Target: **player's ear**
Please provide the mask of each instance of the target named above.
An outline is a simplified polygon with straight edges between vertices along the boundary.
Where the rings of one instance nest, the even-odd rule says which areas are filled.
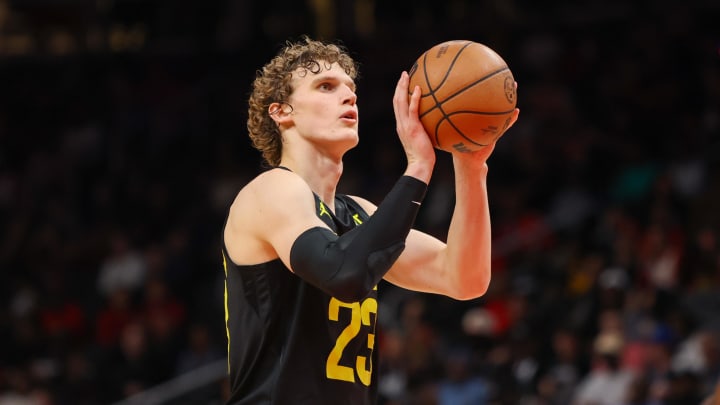
[[[274,102],[269,105],[268,109],[268,113],[271,118],[279,125],[283,125],[287,123],[292,119],[291,114],[292,116],[293,109],[291,105],[285,102]]]

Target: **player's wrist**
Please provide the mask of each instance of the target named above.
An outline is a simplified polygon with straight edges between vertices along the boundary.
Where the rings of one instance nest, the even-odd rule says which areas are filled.
[[[461,165],[478,170],[483,167],[487,167],[487,162],[490,156],[490,151],[483,150],[469,153],[452,153],[453,162],[455,166]]]
[[[456,175],[463,176],[468,175],[468,176],[484,178],[487,176],[489,169],[486,159],[478,159],[469,154],[453,153],[454,170]]]
[[[431,179],[434,166],[434,162],[409,162],[405,171],[404,175],[413,177],[418,179],[429,185],[430,179]]]

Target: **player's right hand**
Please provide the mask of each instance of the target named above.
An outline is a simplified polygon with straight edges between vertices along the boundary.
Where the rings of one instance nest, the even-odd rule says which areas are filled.
[[[407,157],[408,167],[405,174],[412,176],[429,183],[436,159],[435,150],[428,135],[419,119],[418,110],[420,95],[420,90],[418,86],[414,89],[409,89],[409,76],[407,72],[403,71],[396,87],[393,99],[393,104],[396,123],[396,130]]]

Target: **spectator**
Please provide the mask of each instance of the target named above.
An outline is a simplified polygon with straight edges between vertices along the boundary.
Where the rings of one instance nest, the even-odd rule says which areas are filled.
[[[146,268],[142,255],[132,246],[128,236],[121,232],[117,232],[111,237],[110,244],[110,251],[107,257],[103,261],[98,274],[97,284],[99,292],[104,296],[109,296],[115,289],[125,289],[134,293],[140,289],[144,281]]]
[[[474,38],[493,46],[504,56],[519,81],[518,102],[524,116],[493,153],[488,180],[494,229],[493,277],[487,298],[453,305],[429,296],[407,304],[404,322],[393,320],[376,342],[388,354],[376,366],[387,405],[417,400],[437,401],[447,345],[459,340],[473,352],[472,373],[485,377],[495,403],[549,402],[568,404],[567,393],[598,377],[596,366],[604,361],[592,346],[600,331],[597,321],[603,310],[618,311],[623,343],[618,369],[634,373],[624,401],[633,405],[660,405],[652,402],[711,400],[718,385],[717,334],[720,324],[719,162],[720,100],[717,29],[720,13],[718,2],[475,2],[464,0],[433,4],[425,0],[418,6],[409,2],[345,2],[359,6],[342,18],[362,23],[363,35],[342,35],[362,62],[363,138],[345,168],[343,190],[382,197],[391,183],[381,180],[398,168],[394,139],[381,130],[392,120],[383,104],[393,84],[389,72],[407,65],[432,44],[454,37]],[[260,170],[259,162],[244,139],[246,106],[237,100],[255,73],[250,66],[266,58],[254,49],[272,49],[279,32],[301,31],[284,8],[240,2],[101,2],[73,2],[56,2],[50,14],[42,3],[0,0],[0,315],[0,401],[45,399],[68,403],[109,403],[174,376],[178,369],[204,361],[192,354],[191,324],[206,324],[214,338],[223,343],[222,299],[218,298],[217,230],[224,219],[227,197]],[[453,205],[450,155],[440,153],[432,186],[416,224],[441,238],[450,216],[436,214]],[[534,322],[516,321],[520,302],[502,285],[531,273],[539,293],[523,302]],[[160,279],[183,310],[159,303],[147,319],[140,316],[152,278]],[[378,306],[396,309],[390,286],[380,285]],[[539,350],[526,347],[516,335],[529,328]],[[77,52],[49,55],[57,41],[75,46]],[[171,337],[160,360],[152,352],[162,337]],[[517,380],[517,373],[532,377],[532,364],[538,364],[537,379]],[[669,333],[659,340],[653,333],[659,325]],[[576,347],[574,356],[554,340]],[[232,21],[253,22],[238,31]],[[571,332],[557,329],[567,322]]]
[[[471,362],[472,356],[472,352],[468,350],[453,349],[445,358],[444,364],[445,368],[445,377],[440,380],[438,384],[438,388],[437,401],[438,405],[479,405],[488,404],[491,397],[491,387],[485,380],[473,372]]]
[[[622,336],[616,331],[605,331],[596,338],[593,347],[593,363],[589,373],[579,383],[572,399],[572,405],[615,405],[623,403],[627,396],[635,376],[627,370],[623,369],[620,361],[623,342]]]
[[[124,288],[118,288],[110,292],[105,299],[105,306],[99,310],[95,320],[95,335],[96,343],[102,347],[107,348],[116,345],[123,329],[138,316],[133,307],[133,299],[128,290]]]

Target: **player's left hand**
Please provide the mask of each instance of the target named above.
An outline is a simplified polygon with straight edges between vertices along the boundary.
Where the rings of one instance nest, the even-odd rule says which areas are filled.
[[[484,162],[488,159],[494,150],[497,143],[508,130],[514,125],[517,120],[519,116],[519,109],[515,107],[513,114],[507,127],[496,139],[493,143],[486,146],[482,147],[476,151],[468,153],[455,153],[458,155],[464,155],[459,157],[469,156],[467,157]]]

